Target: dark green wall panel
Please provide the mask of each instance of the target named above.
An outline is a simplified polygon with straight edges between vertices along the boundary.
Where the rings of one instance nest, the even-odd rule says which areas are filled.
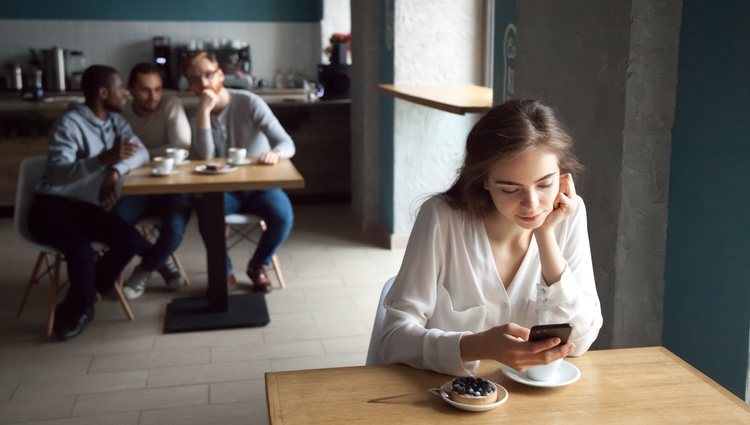
[[[192,0],[172,1],[134,0],[124,1],[98,0],[70,0],[66,1],[56,0],[3,0],[0,9],[0,19],[55,19],[78,20],[126,20],[169,21],[244,21],[267,22],[319,22],[322,18],[322,0]]]

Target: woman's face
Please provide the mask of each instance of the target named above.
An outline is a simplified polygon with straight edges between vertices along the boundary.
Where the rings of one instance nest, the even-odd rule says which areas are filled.
[[[490,167],[484,186],[489,193],[496,208],[504,218],[525,229],[535,229],[543,224],[547,216],[553,209],[553,205],[559,190],[559,180],[560,174],[558,158],[553,153],[535,148],[528,148],[516,156],[500,160]]]

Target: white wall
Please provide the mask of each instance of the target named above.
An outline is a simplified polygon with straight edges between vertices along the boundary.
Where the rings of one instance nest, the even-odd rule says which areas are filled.
[[[483,59],[483,0],[454,1],[450,0],[395,0],[395,84],[481,84]],[[412,226],[416,210],[427,195],[446,190],[453,181],[463,158],[466,136],[478,118],[478,114],[458,115],[440,111],[397,99],[395,103],[394,142],[395,169],[394,208],[394,235],[408,235]]]
[[[120,21],[53,20],[0,20],[0,63],[19,58],[28,59],[28,48],[40,49],[55,46],[84,51],[88,64],[102,63],[113,66],[126,75],[134,63],[152,60],[152,37],[162,35],[170,37],[173,44],[184,43],[196,37],[206,40],[223,38],[244,40],[250,43],[254,75],[269,80],[277,68],[284,70],[299,70],[310,79],[317,79],[316,66],[320,59],[320,25],[315,23],[253,22]]]

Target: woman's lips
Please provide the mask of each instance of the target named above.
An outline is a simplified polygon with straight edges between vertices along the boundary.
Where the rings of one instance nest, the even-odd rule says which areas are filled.
[[[533,222],[537,220],[541,215],[542,214],[535,214],[537,215],[529,216],[518,216],[522,221],[527,222]]]

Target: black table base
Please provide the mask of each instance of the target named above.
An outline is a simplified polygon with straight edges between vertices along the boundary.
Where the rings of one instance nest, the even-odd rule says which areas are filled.
[[[206,298],[180,298],[172,300],[167,307],[164,325],[164,333],[236,328],[243,327],[266,326],[270,321],[264,294],[256,293],[229,296],[227,286],[225,226],[223,192],[209,192],[202,195],[202,219],[206,220],[206,228],[208,236],[205,241],[207,255],[208,285]]]
[[[234,295],[228,297],[228,311],[217,311],[211,308],[207,298],[182,298],[172,300],[167,307],[164,325],[164,332],[168,333],[222,329],[245,327],[264,326],[269,323],[269,316],[264,295],[259,293],[252,293],[248,294]]]

